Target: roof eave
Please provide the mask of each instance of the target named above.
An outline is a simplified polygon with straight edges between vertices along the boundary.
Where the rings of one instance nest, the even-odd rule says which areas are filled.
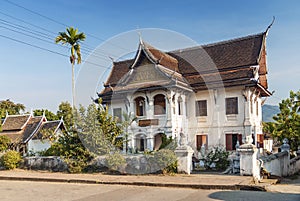
[[[264,93],[263,94],[261,93],[263,97],[267,97],[272,96],[272,93],[262,86],[261,84],[257,83],[257,86],[259,89],[260,90]]]

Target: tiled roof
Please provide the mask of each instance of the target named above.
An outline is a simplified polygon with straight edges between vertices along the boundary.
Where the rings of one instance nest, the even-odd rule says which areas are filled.
[[[38,131],[37,133],[31,138],[35,140],[38,139],[42,139],[43,135],[42,131],[47,130],[55,131],[60,127],[64,126],[63,125],[61,120],[57,120],[55,121],[43,122]]]
[[[41,130],[44,129],[52,129],[52,127],[55,131],[58,127],[64,128],[63,125],[62,121],[58,120],[59,121],[53,121],[45,122],[46,120],[44,116],[33,117],[32,115],[8,115],[4,124],[9,123],[6,125],[6,129],[1,132],[0,131],[0,136],[5,135],[12,139],[12,142],[17,143],[27,143],[28,141],[29,140],[33,138],[37,139],[41,139]],[[26,120],[25,125],[22,125],[24,121],[25,117],[26,116],[27,118],[27,122]],[[9,126],[7,125],[21,125],[23,126]],[[16,128],[20,128],[21,129],[16,129]]]
[[[32,117],[29,121],[25,128],[23,135],[23,142],[27,142],[32,135],[39,130],[40,127],[44,118],[43,116],[38,116],[40,117]]]
[[[129,72],[130,68],[130,67],[133,63],[134,60],[132,59],[128,60],[127,60],[116,62],[113,63],[113,68],[110,74],[106,83],[104,84],[107,86],[111,85],[112,86],[116,85],[119,81],[125,74]]]
[[[19,130],[21,131],[4,131],[0,132],[0,136],[5,136],[9,137],[12,141],[14,143],[22,142],[23,132],[23,130]]]
[[[178,60],[173,57],[172,56],[157,49],[148,44],[149,43],[143,42],[143,46],[145,51],[147,51],[147,54],[151,56],[151,58],[156,62],[154,63],[158,63],[165,67],[170,69],[170,70],[178,72]]]
[[[169,75],[175,76],[174,71],[177,77],[171,77],[182,82],[187,82],[192,87],[194,91],[215,87],[220,87],[220,85],[225,87],[238,86],[253,86],[257,84],[250,79],[253,78],[253,70],[249,67],[257,65],[260,58],[264,42],[265,33],[261,33],[244,37],[206,45],[183,49],[165,53],[156,49],[143,41],[144,49],[156,62],[160,61],[161,65],[172,71]],[[119,81],[125,74],[129,72],[131,65],[136,61],[133,59],[120,62],[115,62],[110,75],[107,80],[105,89],[100,94],[100,98],[110,94]],[[267,89],[266,69],[265,67],[259,70],[260,76],[260,84]],[[168,70],[160,69],[164,72],[168,74]]]
[[[221,71],[229,68],[246,66],[257,65],[264,38],[264,33],[249,36],[226,41],[190,48],[169,52],[180,61],[186,63],[180,63],[179,68],[180,72],[185,76],[185,74],[196,73],[201,73],[206,71],[217,70]],[[185,61],[181,61],[182,58]],[[187,65],[188,62],[191,65]]]
[[[2,127],[2,131],[20,130],[24,127],[26,123],[29,119],[32,116],[29,114],[25,114],[27,115],[10,115],[6,117],[3,123]]]

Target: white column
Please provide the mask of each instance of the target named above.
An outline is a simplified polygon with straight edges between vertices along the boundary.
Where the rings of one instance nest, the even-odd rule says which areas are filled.
[[[153,151],[154,142],[154,138],[150,136],[151,137],[147,137],[147,149],[151,151]]]
[[[130,102],[129,111],[129,115],[131,113],[135,114],[135,106],[134,101],[131,100]]]
[[[153,99],[149,99],[149,104],[146,105],[148,105],[148,109],[146,106],[147,112],[146,111],[147,114],[147,119],[152,119],[154,114],[154,100]]]

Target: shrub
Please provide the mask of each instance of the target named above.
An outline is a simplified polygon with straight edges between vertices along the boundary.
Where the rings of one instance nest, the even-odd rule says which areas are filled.
[[[48,150],[38,153],[42,156],[59,156],[64,159],[64,160],[68,166],[68,171],[71,173],[79,173],[83,171],[86,167],[88,163],[88,162],[92,160],[93,156],[84,146],[81,141],[76,131],[71,130],[70,132],[66,133],[64,133],[59,137],[57,142],[52,143],[51,147]]]
[[[5,136],[0,136],[0,152],[7,150],[9,146],[11,143],[11,139],[9,137]]]
[[[22,160],[21,156],[19,152],[13,151],[12,150],[7,152],[1,157],[1,162],[6,169],[14,169],[19,166],[19,165]]]
[[[225,170],[229,165],[229,161],[228,159],[229,153],[224,147],[220,146],[214,146],[216,147],[212,147],[204,157],[205,162],[204,167],[207,169],[212,169],[213,163],[215,166],[214,168],[217,170]]]
[[[69,159],[64,159],[64,163],[65,161],[68,167],[68,172],[71,173],[81,173],[86,166],[87,166],[86,162],[82,161],[84,160],[73,159],[67,158]]]
[[[124,167],[126,163],[126,159],[118,152],[115,153],[111,154],[110,154],[106,156],[106,160],[107,166],[110,170],[114,171],[118,171],[121,172]]]
[[[177,144],[176,139],[174,139],[171,137],[168,138],[164,133],[162,136],[162,143],[160,147],[159,148],[160,150],[163,149],[175,150],[177,146]]]
[[[154,153],[154,158],[156,163],[157,163],[161,170],[163,174],[170,173],[177,173],[177,168],[178,164],[177,162],[177,158],[174,152],[174,151],[166,149],[162,149]]]

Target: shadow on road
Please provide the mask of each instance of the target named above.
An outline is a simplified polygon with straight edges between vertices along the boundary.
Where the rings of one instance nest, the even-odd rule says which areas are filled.
[[[209,198],[226,201],[255,201],[259,200],[268,201],[299,201],[300,199],[300,194],[282,193],[263,192],[251,191],[219,191],[209,195]]]

